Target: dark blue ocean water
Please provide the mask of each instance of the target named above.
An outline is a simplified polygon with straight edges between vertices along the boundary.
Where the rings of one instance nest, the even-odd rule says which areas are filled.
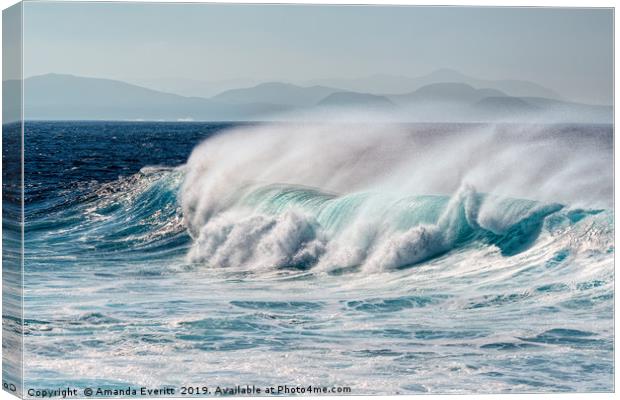
[[[26,122],[25,129],[24,358],[26,387],[161,385],[303,385],[351,386],[353,394],[607,391],[613,390],[613,210],[611,206],[612,131],[610,126],[536,127],[537,135],[563,156],[556,159],[545,153],[538,158],[552,161],[542,172],[560,182],[558,191],[551,180],[533,181],[530,195],[503,196],[531,176],[503,185],[485,175],[491,189],[464,185],[456,190],[413,190],[427,184],[417,178],[434,173],[406,160],[424,158],[411,149],[422,147],[430,155],[435,138],[478,143],[475,151],[460,143],[455,153],[442,153],[450,163],[459,153],[468,155],[462,165],[446,167],[438,176],[473,181],[492,168],[471,158],[488,157],[481,148],[508,160],[514,152],[498,153],[496,146],[518,148],[521,127],[501,127],[497,143],[473,133],[490,127],[449,125],[400,126],[415,143],[410,149],[401,142],[374,156],[381,136],[354,132],[334,146],[332,132],[319,131],[317,140],[308,141],[307,127],[217,123],[78,122]],[[3,247],[10,250],[18,241],[19,196],[5,185],[20,174],[11,161],[20,133],[5,125]],[[602,165],[592,193],[596,200],[580,195],[594,167]],[[3,271],[18,273],[18,251]],[[528,143],[526,153],[535,154],[539,148]],[[523,165],[510,172],[515,176],[528,169]],[[335,132],[359,129],[340,125]]]

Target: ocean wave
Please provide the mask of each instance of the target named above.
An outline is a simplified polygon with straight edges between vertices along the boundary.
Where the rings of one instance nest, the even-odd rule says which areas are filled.
[[[598,169],[593,181],[599,187],[564,203],[543,200],[555,192],[559,198],[571,198],[575,192],[572,188],[558,190],[549,188],[571,186],[562,180],[575,174],[578,168],[586,175],[598,161],[587,151],[565,153],[574,156],[559,167],[554,160],[547,168],[544,180],[528,168],[521,174],[522,165],[503,163],[493,155],[488,162],[472,161],[469,153],[433,171],[420,166],[428,161],[425,154],[441,151],[455,157],[460,152],[453,148],[474,143],[477,149],[498,150],[497,132],[469,132],[469,141],[452,137],[418,137],[410,132],[375,129],[334,136],[333,126],[310,132],[303,128],[285,130],[281,127],[247,127],[208,140],[196,148],[186,164],[180,167],[148,166],[137,173],[108,183],[97,184],[66,199],[72,205],[27,222],[31,240],[40,242],[42,248],[53,246],[59,233],[85,245],[64,250],[65,255],[86,251],[107,252],[144,257],[185,254],[187,264],[252,271],[277,270],[328,272],[363,270],[373,272],[406,268],[440,257],[449,252],[470,246],[486,246],[497,249],[503,257],[515,256],[535,246],[540,237],[574,234],[584,219],[614,228],[604,208],[583,208],[578,206],[594,193],[598,196],[592,204],[605,204],[609,181]],[[533,145],[511,137],[516,154],[524,151],[520,146],[530,148],[532,163],[538,165],[562,146],[549,146],[548,139]],[[497,179],[495,170],[501,170],[506,182],[494,192],[477,191],[485,167],[489,170],[488,176]],[[591,243],[599,241],[598,251],[609,249],[608,238],[601,238],[603,227]],[[526,186],[534,200],[508,196],[511,191],[518,194]],[[63,239],[58,245],[72,242]],[[450,171],[458,166],[464,170]]]
[[[183,175],[182,168],[148,167],[135,174],[111,182],[90,184],[88,189],[74,192],[60,193],[64,206],[60,207],[54,202],[47,210],[41,206],[37,213],[43,217],[26,219],[26,240],[28,245],[38,248],[37,256],[48,257],[52,254],[60,254],[64,257],[79,254],[98,254],[103,255],[113,253],[118,257],[126,256],[153,257],[155,252],[161,256],[168,254],[177,254],[187,247],[190,240],[183,223],[181,209],[177,199],[179,189]]]
[[[186,226],[195,241],[187,259],[217,267],[235,266],[246,269],[282,268],[323,270],[358,269],[377,271],[403,268],[421,263],[472,243],[496,247],[504,257],[513,256],[529,249],[542,234],[546,219],[554,214],[562,223],[575,224],[581,218],[598,213],[609,203],[613,185],[606,159],[596,152],[596,145],[583,146],[545,132],[544,136],[532,128],[518,128],[515,136],[489,128],[464,132],[459,136],[413,132],[392,127],[352,127],[345,126],[275,126],[247,127],[207,140],[194,150],[186,166],[180,197]]]
[[[207,222],[197,234],[189,257],[192,261],[203,262],[215,267],[272,268],[306,269],[312,267],[329,270],[356,267],[371,270],[397,269],[414,265],[473,242],[497,247],[503,256],[511,256],[527,250],[542,233],[546,218],[552,215],[556,217],[555,226],[560,226],[563,222],[571,224],[577,210],[565,210],[561,204],[546,204],[529,200],[509,199],[478,193],[471,187],[465,187],[452,196],[413,196],[405,198],[391,198],[385,194],[361,193],[339,196],[324,194],[312,189],[278,185],[252,191],[232,209],[221,213]],[[598,210],[589,211],[579,210],[584,216],[598,214]]]
[[[13,288],[20,288],[22,265],[27,274],[24,291],[8,290],[8,316],[20,315],[19,300],[26,294],[29,300],[23,329],[28,335],[29,385],[52,385],[71,380],[77,369],[90,386],[149,385],[153,380],[172,379],[172,385],[221,375],[222,364],[256,382],[291,381],[304,374],[319,382],[328,371],[370,393],[388,385],[403,393],[415,391],[444,392],[551,391],[597,391],[613,389],[614,222],[611,150],[612,126],[567,129],[522,127],[487,128],[443,126],[363,127],[348,125],[313,127],[291,125],[248,127],[221,133],[198,146],[183,167],[144,167],[144,152],[124,169],[107,168],[120,164],[101,140],[110,134],[107,123],[104,137],[93,136],[90,123],[70,139],[95,141],[104,157],[95,157],[88,145],[81,154],[73,145],[64,146],[89,169],[61,179],[49,180],[47,163],[40,167],[38,192],[26,204],[25,254],[20,253],[20,224],[8,224],[3,244],[9,250],[5,273]],[[196,142],[162,124],[152,124],[126,139],[140,148],[158,139],[162,148],[179,142],[175,157],[154,157],[147,162],[177,164]],[[151,368],[164,357],[170,365],[188,365],[179,377],[164,368],[158,376]],[[119,354],[136,367],[129,383],[124,364],[118,362]],[[125,123],[111,128],[119,137],[129,129]],[[403,376],[415,376],[416,384],[402,384]],[[59,366],[59,353],[73,355]],[[17,326],[7,317],[8,328]],[[154,136],[142,133],[155,128]]]

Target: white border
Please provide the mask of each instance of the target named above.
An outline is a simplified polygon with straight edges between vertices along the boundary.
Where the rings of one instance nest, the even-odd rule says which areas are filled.
[[[349,5],[408,5],[441,6],[524,7],[576,7],[591,8],[596,7],[615,8],[616,2],[611,0],[504,0],[500,2],[491,0],[449,0],[439,1],[393,0],[384,1],[380,0],[371,1],[365,0],[300,0],[296,1],[286,0],[275,1],[253,0],[236,1],[232,0],[221,0],[216,3],[230,3],[235,4],[241,3],[250,4],[276,3],[281,4],[313,4],[328,5],[332,4]],[[615,393],[571,393],[569,394],[504,394],[452,395],[420,395],[443,400],[471,400],[476,399],[501,400],[542,398],[546,400],[579,399],[615,399]],[[193,0],[169,0],[165,1],[139,0],[132,0],[131,2],[180,3],[215,3]],[[614,11],[614,78],[618,70],[616,46],[620,34],[615,29],[615,9]],[[620,359],[614,341],[614,387],[619,388],[619,375],[615,369]],[[418,395],[381,396],[371,396],[377,400],[394,399],[408,400],[419,397]],[[618,199],[617,193],[620,177],[618,164],[614,162],[614,199]],[[339,400],[344,397],[332,396],[298,396],[296,397],[277,397],[281,398],[291,398]],[[618,308],[619,298],[614,296],[614,332],[618,332],[618,320],[615,312]],[[18,2],[14,0],[0,0],[0,8],[4,9]],[[12,395],[0,390],[0,400],[16,399]],[[614,104],[617,104],[618,81],[614,79]],[[367,400],[370,396],[347,396],[346,399],[359,400]],[[614,214],[614,227],[618,226],[618,215]],[[614,122],[618,116],[618,109],[614,107]],[[616,152],[615,129],[614,130],[614,161]],[[615,236],[615,248],[618,249],[618,238]],[[122,2],[122,0],[109,0],[106,2]],[[0,110],[2,106],[2,100],[0,96]],[[81,0],[62,0],[67,2]],[[2,36],[2,32],[0,28],[0,43]],[[2,60],[2,56],[0,51],[0,65]],[[266,397],[254,397],[259,400]]]

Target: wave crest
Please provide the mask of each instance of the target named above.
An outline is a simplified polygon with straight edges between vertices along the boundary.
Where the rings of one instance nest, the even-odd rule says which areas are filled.
[[[514,131],[500,132],[494,127],[461,127],[457,133],[385,126],[335,125],[310,127],[284,124],[242,128],[208,139],[195,149],[188,161],[181,196],[184,220],[195,242],[188,259],[216,266],[236,266],[246,268],[286,268],[330,270],[353,267],[374,270],[401,268],[420,263],[471,243],[496,246],[503,256],[512,256],[530,248],[541,234],[547,217],[565,208],[576,209],[582,204],[605,206],[610,203],[613,186],[607,153],[601,153],[598,139],[586,146],[566,140],[560,129],[555,133],[529,127],[513,127]]]

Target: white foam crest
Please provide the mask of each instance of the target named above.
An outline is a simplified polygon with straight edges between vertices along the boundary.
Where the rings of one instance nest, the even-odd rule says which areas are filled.
[[[465,184],[451,199],[444,212],[440,217],[437,224],[425,224],[419,225],[402,232],[387,230],[377,242],[376,246],[363,265],[366,270],[373,271],[383,271],[410,265],[423,261],[450,249],[458,238],[460,208],[464,206],[466,215],[471,219],[470,224],[476,224],[473,216],[476,212],[475,206],[471,204],[476,193],[473,187]]]
[[[453,203],[472,202],[473,186],[479,191],[505,197],[520,198],[579,206],[609,208],[612,203],[613,184],[611,163],[612,155],[605,138],[591,136],[580,138],[578,133],[558,133],[555,126],[487,126],[477,125],[449,126],[339,123],[335,124],[268,124],[240,127],[206,140],[194,150],[187,164],[181,199],[185,222],[196,242],[189,259],[221,266],[255,264],[281,266],[296,260],[319,261],[320,268],[366,264],[370,268],[384,269],[413,263],[443,251],[453,240],[454,231],[448,223],[456,218],[446,215],[435,225],[419,225],[403,232],[386,227],[362,206],[353,221],[335,238],[326,239],[318,228],[307,228],[319,224],[299,210],[290,210],[280,215],[265,215],[244,205],[242,199],[258,187],[274,184],[302,185],[342,194],[364,191],[392,194],[396,198],[428,194],[452,195]],[[467,218],[471,224],[479,224],[499,234],[517,220],[520,213],[499,215],[497,205],[490,199],[480,206],[466,205]],[[307,231],[319,232],[315,238],[304,236]],[[445,213],[455,213],[456,208],[451,204]]]
[[[236,267],[258,269],[289,267],[314,264],[325,250],[325,238],[319,230],[318,225],[312,218],[297,212],[290,210],[280,215],[272,216],[233,211],[226,212],[210,220],[201,230],[194,246],[188,256],[191,262],[203,262],[216,267]]]

